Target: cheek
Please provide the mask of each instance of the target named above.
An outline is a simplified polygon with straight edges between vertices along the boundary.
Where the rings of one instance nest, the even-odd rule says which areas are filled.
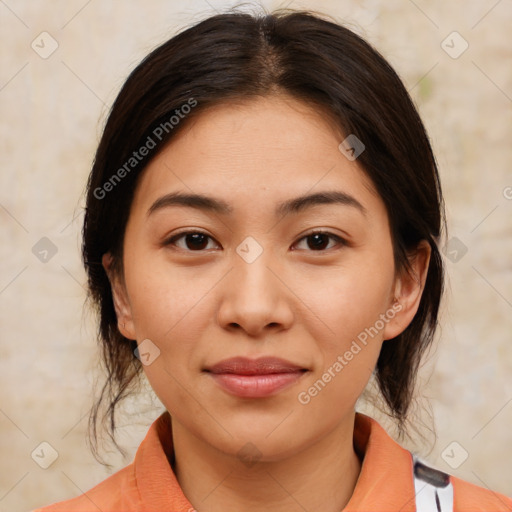
[[[305,303],[318,319],[319,330],[317,339],[325,339],[336,349],[342,348],[345,343],[353,339],[366,329],[373,326],[389,305],[389,297],[392,290],[394,269],[392,262],[379,262],[374,259],[361,259],[357,262],[328,272],[318,272],[316,276],[303,277],[301,289],[302,296],[306,298]],[[382,327],[379,322],[378,329]]]
[[[389,254],[383,253],[376,257],[374,252],[347,261],[343,268],[334,269],[329,275],[319,272],[316,280],[304,279],[304,291],[309,288],[307,304],[320,321],[309,322],[311,337],[316,340],[317,364],[315,371],[301,388],[303,401],[298,396],[298,403],[305,405],[313,418],[317,414],[327,414],[334,422],[344,408],[353,406],[366,386],[376,364],[381,348],[385,325],[381,315],[385,316],[394,280],[394,267],[391,248]],[[339,407],[332,407],[328,404],[339,404]]]
[[[134,318],[138,339],[146,337],[166,342],[170,339],[183,340],[186,345],[186,338],[192,339],[202,329],[198,321],[201,317],[208,318],[204,311],[205,303],[204,299],[219,278],[203,272],[204,276],[198,275],[201,271],[196,267],[174,267],[165,261],[165,257],[144,256],[142,252],[126,258],[126,281],[131,300],[131,310]]]
[[[322,325],[315,332],[311,331],[312,338],[316,339],[317,365],[315,371],[299,390],[297,402],[307,410],[306,422],[312,422],[321,415],[327,423],[338,421],[343,412],[353,407],[366,386],[374,370],[382,345],[383,325],[380,315],[385,314],[390,283],[389,279],[384,278],[384,273],[378,281],[372,275],[356,275],[351,274],[330,280],[329,286],[324,293],[317,291],[312,293],[310,306],[323,321],[314,325]]]
[[[202,300],[212,285],[209,281],[193,280],[187,274],[187,269],[173,269],[168,265],[164,272],[157,263],[149,264],[150,258],[134,258],[126,264],[127,287],[131,292],[131,308],[138,342],[148,339],[157,347],[158,356],[150,364],[143,364],[143,370],[153,390],[171,414],[179,416],[179,411],[185,407],[189,415],[200,414],[200,407],[187,393],[197,343],[205,329],[204,322],[211,318],[205,310],[206,301]]]
[[[134,322],[136,338],[139,343],[148,338],[157,348],[152,348],[158,355],[151,364],[143,366],[143,370],[156,394],[171,409],[173,404],[182,404],[188,399],[185,390],[190,373],[197,364],[197,343],[204,334],[212,317],[208,310],[208,293],[218,280],[211,276],[197,276],[197,268],[193,279],[194,268],[173,268],[160,262],[157,258],[146,257],[141,253],[127,256],[125,262],[125,278],[130,297],[130,304]],[[173,396],[172,405],[165,399],[169,396]]]

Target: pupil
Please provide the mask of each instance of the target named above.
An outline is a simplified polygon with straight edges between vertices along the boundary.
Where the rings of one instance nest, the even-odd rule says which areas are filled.
[[[326,235],[322,234],[315,234],[309,236],[310,240],[314,238],[315,241],[311,247],[311,243],[309,248],[319,249],[324,248],[322,247],[326,245],[325,242],[326,238],[327,239]],[[324,238],[324,240],[321,239]]]
[[[204,248],[205,247],[202,247],[207,245],[206,240],[206,236],[200,233],[193,233],[195,234],[187,235],[187,247],[190,249],[200,249]],[[191,243],[189,242],[192,241]]]

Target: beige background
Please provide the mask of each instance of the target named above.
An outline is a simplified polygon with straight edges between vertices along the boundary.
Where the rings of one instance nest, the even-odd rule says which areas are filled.
[[[83,310],[85,276],[79,258],[82,193],[107,110],[128,73],[151,48],[205,15],[235,3],[216,0],[172,1],[70,0],[64,1],[0,0],[1,207],[0,344],[0,511],[20,512],[79,494],[105,478],[108,473],[92,459],[84,440],[96,358],[93,318]],[[396,68],[419,106],[439,161],[446,198],[450,233],[449,257],[453,260],[457,250],[460,261],[446,260],[449,277],[449,293],[443,312],[441,342],[420,375],[424,382],[421,421],[429,426],[429,410],[433,412],[438,441],[423,430],[432,443],[423,453],[432,464],[481,486],[512,495],[512,171],[512,5],[510,1],[328,0],[287,2],[293,7],[315,8],[347,23],[374,43]],[[113,453],[109,459],[118,469],[128,463],[152,420],[159,414],[161,405],[147,387],[126,411],[119,438],[130,453],[127,461]],[[48,441],[58,454],[57,460],[45,471],[30,456],[39,443]],[[49,238],[58,251],[46,263],[37,258],[31,248],[43,237]],[[59,46],[46,60],[31,48],[32,40],[40,53],[51,49],[51,36]],[[456,59],[447,54],[462,50],[465,39],[470,47]],[[457,468],[449,467],[461,459],[464,449],[470,456]],[[443,458],[443,451],[454,441],[459,444]],[[287,4],[269,1],[263,3],[268,9]],[[461,243],[468,249],[461,259]]]

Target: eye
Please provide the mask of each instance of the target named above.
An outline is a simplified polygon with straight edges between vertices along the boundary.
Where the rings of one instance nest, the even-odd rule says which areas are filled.
[[[299,240],[299,242],[306,241],[308,248],[314,251],[324,251],[326,248],[329,249],[333,247],[325,247],[329,245],[329,239],[334,240],[337,244],[342,246],[347,245],[346,241],[342,238],[329,232],[320,231],[316,231],[308,234]]]
[[[188,231],[174,235],[163,244],[167,246],[171,245],[183,250],[190,252],[201,252],[208,248],[208,241],[214,239],[202,231]],[[337,244],[342,246],[347,245],[346,241],[342,238],[329,232],[321,231],[317,231],[308,234],[300,239],[299,242],[306,241],[308,249],[318,252],[321,252],[334,247],[329,245],[329,241],[333,241]],[[178,241],[182,241],[181,245]]]
[[[209,235],[200,231],[186,231],[173,236],[164,243],[165,246],[172,245],[189,252],[195,251],[198,252],[202,251],[207,248],[208,243],[208,239],[213,240]],[[184,243],[180,245],[176,241],[183,239]]]

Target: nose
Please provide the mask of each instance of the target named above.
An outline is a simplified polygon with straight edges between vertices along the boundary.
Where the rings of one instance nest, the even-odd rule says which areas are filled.
[[[260,337],[272,332],[289,329],[293,322],[293,294],[285,282],[283,274],[278,265],[272,263],[271,255],[265,257],[265,251],[254,261],[249,263],[237,254],[234,254],[232,269],[222,281],[220,287],[217,291],[220,295],[219,305],[217,313],[218,322],[222,328],[231,331],[243,330],[246,334],[252,337]]]

